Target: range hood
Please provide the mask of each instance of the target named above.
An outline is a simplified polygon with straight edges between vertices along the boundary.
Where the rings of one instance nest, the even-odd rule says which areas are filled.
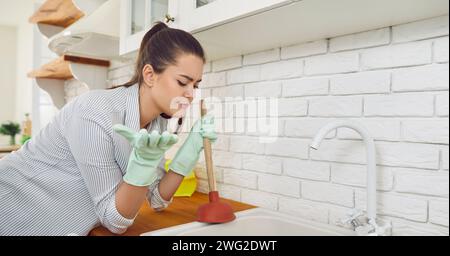
[[[111,59],[119,55],[119,39],[120,17],[119,13],[120,9],[120,0],[109,0],[104,3],[94,12],[90,15],[82,18],[77,22],[49,39],[49,48],[58,55],[71,54],[81,56],[105,59]]]

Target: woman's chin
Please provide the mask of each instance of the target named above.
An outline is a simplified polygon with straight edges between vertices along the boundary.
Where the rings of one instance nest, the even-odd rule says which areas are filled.
[[[171,116],[177,118],[184,118],[186,115],[186,110],[182,109],[181,109],[177,111],[172,114]]]

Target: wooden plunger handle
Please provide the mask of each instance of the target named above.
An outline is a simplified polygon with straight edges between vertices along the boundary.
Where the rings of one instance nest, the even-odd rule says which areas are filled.
[[[217,187],[216,182],[213,166],[212,155],[212,150],[210,140],[204,137],[203,142],[204,150],[206,166],[208,181],[210,193],[212,191],[217,191]],[[204,102],[202,99],[201,101],[200,107],[201,111],[201,117],[205,116],[207,112],[206,108],[204,108]]]

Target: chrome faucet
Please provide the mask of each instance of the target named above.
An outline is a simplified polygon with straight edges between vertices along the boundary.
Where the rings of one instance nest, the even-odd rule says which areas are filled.
[[[343,127],[352,129],[359,133],[361,137],[362,137],[366,147],[367,167],[367,214],[368,224],[366,225],[361,224],[357,218],[362,215],[362,211],[355,209],[348,214],[346,218],[341,220],[341,224],[351,224],[358,233],[358,234],[375,235],[384,235],[390,226],[388,225],[382,227],[377,225],[376,218],[377,207],[376,188],[377,181],[376,170],[376,163],[375,156],[376,158],[375,144],[373,139],[366,128],[360,124],[356,122],[348,120],[344,120],[342,121],[336,121],[328,124],[321,128],[313,140],[310,146],[313,150],[318,150],[322,141],[328,133],[335,129]]]

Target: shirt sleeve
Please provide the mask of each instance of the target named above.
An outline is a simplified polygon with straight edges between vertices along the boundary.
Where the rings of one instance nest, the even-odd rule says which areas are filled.
[[[111,135],[106,128],[107,120],[102,120],[101,117],[91,117],[84,111],[78,111],[66,122],[66,137],[73,156],[79,169],[92,199],[96,213],[102,225],[112,232],[118,234],[124,233],[133,223],[135,219],[128,219],[122,216],[117,210],[115,202],[115,194],[123,178],[120,168],[116,162],[114,156],[114,147]]]
[[[172,198],[168,201],[163,199],[160,194],[159,191],[159,184],[162,178],[165,176],[166,172],[164,167],[165,165],[165,161],[164,157],[163,157],[160,162],[157,169],[158,175],[158,177],[156,181],[151,184],[149,188],[149,192],[147,194],[147,199],[151,206],[155,211],[161,211],[168,207],[173,200],[173,198]]]

